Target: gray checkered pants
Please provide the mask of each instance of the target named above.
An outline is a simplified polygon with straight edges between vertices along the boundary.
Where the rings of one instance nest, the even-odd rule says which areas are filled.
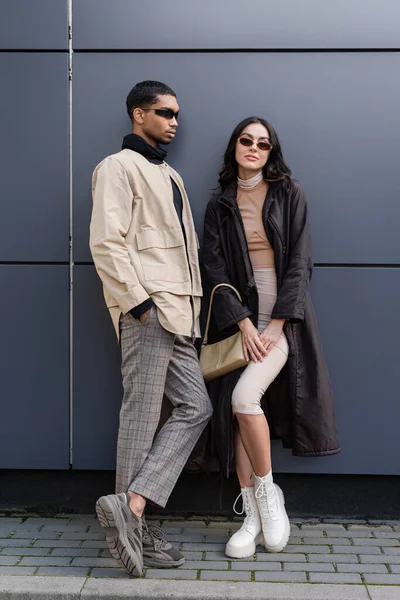
[[[132,491],[164,507],[191,452],[212,414],[212,408],[201,373],[196,351],[190,338],[170,333],[159,325],[157,310],[153,307],[144,325],[128,313],[120,318],[122,370],[124,393],[120,416],[117,452],[117,467],[116,492]],[[155,436],[160,417],[164,393],[174,407],[169,419]]]

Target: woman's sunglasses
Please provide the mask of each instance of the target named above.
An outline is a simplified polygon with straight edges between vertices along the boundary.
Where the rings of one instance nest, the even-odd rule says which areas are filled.
[[[145,111],[149,111],[153,110],[154,111],[156,115],[160,116],[168,120],[172,120],[174,117],[177,121],[179,115],[179,111],[175,112],[171,109],[168,109],[146,108],[141,109]]]
[[[251,147],[255,144],[259,150],[264,151],[269,151],[271,150],[273,146],[267,141],[263,141],[255,142],[251,139],[246,137],[240,137],[238,140],[240,144],[244,146],[245,147]]]

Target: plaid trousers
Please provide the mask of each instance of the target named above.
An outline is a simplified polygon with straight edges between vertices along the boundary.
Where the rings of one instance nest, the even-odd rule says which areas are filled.
[[[201,372],[196,351],[190,338],[174,334],[165,330],[158,321],[157,310],[153,306],[145,323],[141,324],[128,313],[120,319],[122,367],[124,393],[120,416],[117,453],[116,493],[131,491],[141,495],[158,505],[164,507],[189,456],[212,414],[212,407]],[[164,393],[174,407],[171,416],[156,435]]]

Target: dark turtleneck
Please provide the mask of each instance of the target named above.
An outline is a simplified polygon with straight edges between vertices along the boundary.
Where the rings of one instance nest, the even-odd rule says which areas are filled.
[[[153,164],[162,164],[167,156],[167,151],[159,147],[153,147],[143,138],[136,134],[132,133],[125,136],[123,140],[122,149],[129,149],[139,153]],[[183,230],[182,216],[183,204],[180,192],[174,180],[171,178],[173,193],[173,201]]]
[[[167,156],[167,152],[163,149],[159,147],[153,147],[143,138],[137,134],[131,133],[124,137],[122,145],[122,149],[128,149],[137,152],[143,156],[153,164],[162,164]],[[178,215],[182,230],[184,232],[182,217],[183,203],[180,191],[173,179],[171,177],[171,181],[173,192],[173,199],[175,208]],[[135,319],[139,319],[139,317],[154,306],[154,301],[150,298],[129,311]]]

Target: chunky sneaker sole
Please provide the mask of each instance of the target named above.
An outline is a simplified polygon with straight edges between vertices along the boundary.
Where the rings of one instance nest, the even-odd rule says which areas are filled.
[[[176,568],[182,566],[185,562],[185,558],[183,557],[180,559],[175,561],[169,560],[167,561],[150,556],[146,556],[145,550],[144,549],[143,558],[143,565],[146,567],[169,568]]]
[[[246,545],[239,548],[231,547],[229,544],[229,540],[225,548],[225,553],[228,557],[237,559],[251,557],[256,551],[256,547],[259,545],[264,545],[264,541],[262,532],[252,540]]]
[[[285,505],[284,495],[280,487],[275,484],[274,483],[276,492],[279,498],[279,501],[281,505],[285,523],[284,533],[283,533],[281,541],[277,545],[273,546],[268,545],[266,541],[264,535],[264,545],[267,551],[271,553],[278,553],[282,551],[287,545],[289,540],[290,534],[290,524],[289,519],[286,512]]]
[[[100,525],[105,529],[106,535],[106,540],[112,557],[119,561],[130,575],[136,577],[140,577],[142,573],[142,568],[143,564],[140,533],[138,533],[137,540],[131,540],[136,543],[129,542],[127,531],[127,522],[121,507],[121,500],[115,495],[108,495],[100,498],[96,504],[96,512]],[[141,533],[141,520],[132,513],[132,522],[129,524],[131,529],[136,529]]]

